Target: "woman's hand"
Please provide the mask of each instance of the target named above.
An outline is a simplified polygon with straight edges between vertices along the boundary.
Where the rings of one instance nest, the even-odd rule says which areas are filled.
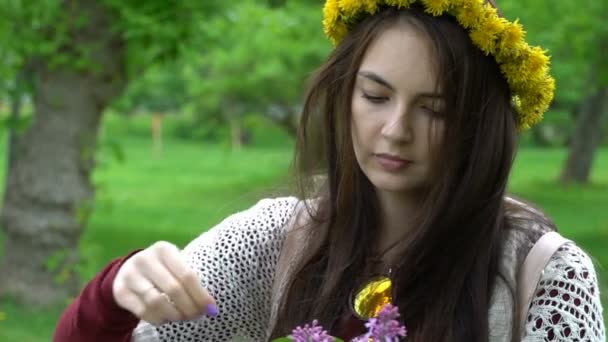
[[[215,301],[202,285],[196,273],[188,267],[177,247],[170,243],[161,241],[134,255],[123,264],[117,274],[113,284],[113,295],[116,302],[119,306],[129,311],[139,318],[152,324],[157,325],[172,321],[192,320],[204,314],[214,316],[218,313]]]

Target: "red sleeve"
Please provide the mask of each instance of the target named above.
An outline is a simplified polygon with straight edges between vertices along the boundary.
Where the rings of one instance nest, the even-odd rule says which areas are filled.
[[[112,288],[115,276],[125,260],[141,250],[137,250],[125,257],[114,260],[109,264],[92,280],[87,285],[80,294],[63,313],[57,325],[53,340],[55,342],[93,342],[97,341],[110,342],[126,342],[130,341],[133,329],[137,326],[139,319],[134,315],[118,306],[114,299]]]

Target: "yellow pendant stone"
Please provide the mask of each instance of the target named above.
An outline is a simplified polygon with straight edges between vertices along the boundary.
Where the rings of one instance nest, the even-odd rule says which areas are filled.
[[[353,307],[355,314],[364,320],[377,317],[379,313],[385,305],[392,303],[392,283],[389,277],[379,277],[373,279],[366,284],[358,291],[353,299]]]

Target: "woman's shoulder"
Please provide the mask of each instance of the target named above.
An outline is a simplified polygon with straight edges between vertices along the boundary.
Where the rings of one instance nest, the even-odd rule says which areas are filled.
[[[501,253],[499,267],[500,274],[511,288],[515,288],[517,285],[520,271],[526,257],[532,248],[543,235],[549,232],[556,231],[556,228],[552,221],[538,208],[530,203],[514,196],[508,196],[504,198],[505,216],[505,227],[501,234]]]
[[[199,248],[199,244],[219,243],[224,245],[228,240],[231,245],[240,241],[247,243],[255,243],[280,239],[284,234],[284,232],[293,215],[296,208],[301,201],[295,197],[276,197],[272,198],[264,198],[248,208],[229,215],[219,223],[206,231],[188,245],[185,250]]]
[[[293,214],[295,207],[302,201],[296,197],[290,196],[283,197],[262,198],[256,204],[242,211],[233,214],[226,218],[226,221],[234,220],[253,219],[257,218],[262,219],[263,222],[277,220],[286,219]]]
[[[543,274],[543,278],[547,279],[562,280],[567,282],[572,281],[588,285],[597,284],[597,278],[592,259],[584,250],[573,241],[569,241],[561,246],[552,256],[544,270]],[[589,293],[593,295],[595,291],[591,289]]]
[[[526,318],[526,336],[530,338],[549,338],[551,334],[558,339],[601,341],[605,341],[605,330],[598,278],[591,258],[585,251],[573,242],[569,242],[562,245],[553,255],[543,270]]]
[[[555,230],[555,225],[546,213],[538,206],[529,201],[513,195],[509,195],[504,197],[505,217],[513,228],[527,228],[520,225],[539,225],[544,227],[538,227],[544,232],[552,230]]]
[[[557,230],[556,226],[550,217],[546,214],[537,206],[530,202],[514,196],[510,195],[504,197],[504,210],[505,228],[503,231],[503,250],[513,253],[513,259],[517,259],[516,264],[522,263],[524,257],[532,246],[545,234]]]
[[[543,235],[550,232],[557,232],[558,230],[556,226],[553,222],[541,209],[529,202],[515,197],[510,196],[505,198],[506,208],[505,213],[505,217],[507,221],[507,228],[504,233],[503,247],[506,251],[511,250],[517,250],[518,258],[519,262],[516,264],[521,264],[526,256]],[[568,242],[563,244],[552,256],[551,261],[554,265],[583,265],[592,270],[593,265],[589,256],[573,241],[568,240]]]
[[[561,245],[548,261],[541,273],[526,319],[526,340],[542,340],[552,335],[558,339],[572,337],[583,340],[588,337],[592,341],[602,341],[605,336],[597,275],[591,257],[572,240]],[[501,269],[514,288],[524,260],[532,248],[544,234],[557,230],[556,224],[537,206],[520,198],[510,196],[505,198],[505,216],[508,227],[505,231]]]
[[[250,207],[241,211],[232,214],[225,218],[218,226],[214,227],[223,230],[253,230],[262,231],[275,230],[285,225],[290,219],[301,200],[295,197],[290,196],[286,197],[281,197],[265,198],[260,200]]]

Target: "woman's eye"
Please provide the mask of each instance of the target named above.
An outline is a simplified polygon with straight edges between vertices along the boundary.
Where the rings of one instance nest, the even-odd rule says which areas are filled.
[[[420,107],[428,113],[434,116],[440,116],[442,115],[442,111],[439,110],[434,108],[435,107],[428,106],[424,106],[424,105]]]
[[[377,104],[382,103],[388,100],[388,97],[376,96],[371,95],[366,93],[363,93],[362,96],[364,98],[370,102],[373,103]]]

